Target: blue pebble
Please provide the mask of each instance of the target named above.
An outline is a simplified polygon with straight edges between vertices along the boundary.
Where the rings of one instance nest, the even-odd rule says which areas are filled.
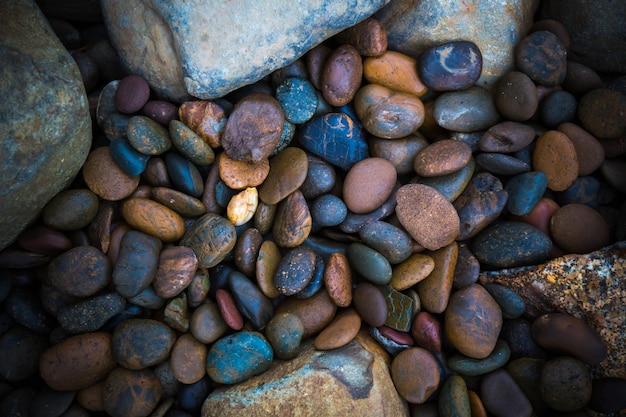
[[[599,180],[594,177],[588,176],[583,177],[578,177],[571,186],[562,192],[559,197],[559,201],[560,205],[575,204],[584,204],[594,208],[598,208],[601,190],[601,185]]]
[[[508,194],[507,208],[512,215],[522,216],[528,214],[536,205],[540,200],[547,189],[548,179],[546,175],[540,171],[534,171],[523,173],[511,178],[506,184],[505,189]]]
[[[269,368],[273,360],[273,351],[270,344],[260,332],[242,331],[222,338],[215,342],[208,353],[206,363],[208,375],[213,381],[223,384],[233,384],[245,381],[253,376],[263,373]]]
[[[230,188],[224,182],[220,180],[215,187],[215,195],[217,202],[222,208],[226,208],[232,197],[237,194],[237,191]]]
[[[297,137],[304,149],[334,165],[346,171],[350,169],[353,165],[369,156],[368,146],[359,123],[355,122],[351,117],[344,113],[328,113],[322,116],[315,117],[303,125]]]
[[[275,97],[283,109],[285,115],[285,119],[290,122],[296,124],[301,124],[306,122],[312,118],[316,110],[318,103],[317,93],[315,88],[307,79],[298,77],[288,77],[277,87]]]
[[[197,167],[190,161],[186,158],[176,153],[167,152],[164,159],[170,179],[174,188],[182,192],[197,198],[201,197],[204,189],[204,181]]]
[[[332,194],[325,194],[320,196],[313,201],[311,205],[311,215],[314,222],[318,225],[324,227],[330,227],[339,225],[344,221],[347,215],[348,211],[346,206],[342,199]]]
[[[111,156],[124,172],[131,176],[135,176],[139,175],[145,171],[147,163],[150,157],[149,155],[143,154],[134,149],[125,138],[115,138],[111,140],[109,148]]]
[[[306,286],[302,290],[295,294],[295,298],[302,299],[309,298],[315,294],[325,284],[323,279],[325,268],[325,264],[324,259],[320,256],[316,254],[315,264],[315,268],[313,276]]]

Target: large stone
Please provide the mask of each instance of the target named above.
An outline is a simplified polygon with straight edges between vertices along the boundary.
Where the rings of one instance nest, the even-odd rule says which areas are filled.
[[[533,22],[533,16],[539,4],[539,0],[496,0],[474,1],[438,0],[395,0],[375,14],[387,29],[388,37],[388,49],[395,50],[416,58],[421,52],[431,47],[454,41],[472,41],[479,47],[483,57],[482,73],[476,84],[483,87],[492,86],[502,74],[514,68],[514,46],[523,38]]]
[[[571,41],[567,59],[585,64],[597,71],[603,72],[622,73],[626,72],[626,24],[626,2],[609,0],[547,0],[542,2],[540,12],[540,17],[558,20],[567,28]]]
[[[607,346],[608,354],[606,359],[592,369],[594,376],[626,378],[626,302],[626,282],[624,278],[626,269],[626,242],[620,242],[606,248],[585,255],[568,255],[554,259],[542,265],[481,273],[480,280],[483,284],[492,282],[509,287],[525,299],[527,318],[534,319],[545,313],[554,312],[566,313],[581,319],[598,332]]]
[[[0,7],[0,92],[0,153],[2,160],[0,167],[0,202],[0,250],[14,241],[20,232],[34,220],[48,201],[71,183],[85,160],[91,144],[91,122],[86,94],[78,68],[70,55],[63,46],[34,2],[27,0],[0,0]]]
[[[294,360],[283,362],[277,361],[264,373],[232,387],[219,387],[208,396],[202,408],[202,417],[220,416],[225,417],[246,415],[259,417],[281,415],[310,417],[315,416],[348,416],[357,417],[364,416],[396,417],[409,416],[407,403],[398,395],[389,373],[390,358],[372,338],[362,332],[352,341],[341,348],[325,351],[316,351],[311,340],[303,346],[299,355]]]
[[[220,97],[239,87],[255,82],[273,71],[293,62],[314,46],[337,33],[365,19],[390,0],[355,0],[347,1],[313,0],[293,2],[278,2],[271,0],[242,0],[235,2],[223,2],[208,0],[176,0],[172,1],[146,0],[131,2],[123,0],[102,0],[103,13],[112,42],[129,72],[143,76],[159,94],[176,101],[186,100],[188,94],[205,99]]]

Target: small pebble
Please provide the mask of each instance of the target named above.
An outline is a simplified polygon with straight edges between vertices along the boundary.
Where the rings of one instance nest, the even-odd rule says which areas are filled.
[[[440,381],[440,372],[438,363],[433,355],[425,349],[417,347],[412,347],[401,352],[393,358],[391,365],[391,376],[398,393],[406,400],[410,403],[420,404],[425,402],[438,388]]]
[[[532,405],[508,372],[504,369],[500,369],[483,376],[480,388],[481,392],[481,398],[487,411],[497,417],[517,416],[522,417],[531,417],[533,410]]]
[[[375,56],[367,57],[363,62],[363,74],[365,79],[371,84],[378,84],[391,89],[420,97],[427,92],[427,88],[419,77],[417,70],[416,60],[409,56],[396,51],[387,50]]]
[[[267,325],[264,331],[266,337],[273,349],[275,356],[281,360],[287,360],[295,358],[298,354],[304,330],[304,325],[297,315],[290,313],[279,313],[274,316]]]
[[[467,385],[462,377],[458,375],[450,375],[442,385],[439,395],[438,408],[440,417],[469,416],[471,415],[471,410]]]
[[[361,326],[361,319],[354,309],[348,309],[338,314],[329,325],[324,328],[317,336],[314,341],[314,347],[319,350],[330,350],[339,348],[346,345],[355,338],[359,331]]]
[[[438,125],[446,129],[461,132],[471,132],[486,129],[498,122],[500,116],[496,108],[493,96],[489,91],[478,86],[472,86],[467,89],[458,91],[446,92],[441,95],[435,100],[433,114]]]
[[[529,76],[522,72],[516,71],[511,71],[504,74],[498,81],[495,87],[494,93],[495,105],[503,117],[512,121],[521,122],[530,119],[535,113],[538,107],[538,98],[537,89],[534,83]]]
[[[570,253],[579,253],[583,254],[592,252],[610,244],[611,238],[610,229],[608,224],[604,218],[599,212],[585,204],[567,204],[555,211],[550,220],[550,230],[552,238],[557,246]]]
[[[294,147],[287,147],[269,160],[269,173],[259,188],[259,197],[265,204],[276,204],[283,200],[289,195],[300,188],[306,178],[308,170],[308,162],[307,155],[302,149]]]
[[[129,75],[123,78],[122,78],[115,93],[115,104],[118,110],[123,113],[130,114],[137,112],[142,109],[147,102],[150,96],[150,87],[146,80],[139,76],[135,75]]]
[[[332,300],[325,289],[322,289],[310,297],[305,299],[300,299],[293,297],[287,299],[277,307],[276,314],[289,313],[295,314],[302,322],[304,329],[302,337],[304,339],[318,333],[330,323],[334,317],[337,309],[336,305]]]
[[[205,376],[206,372],[206,360],[208,351],[207,346],[196,339],[189,333],[185,333],[178,337],[172,349],[169,361],[173,376],[180,382],[184,384],[192,384],[197,382]]]
[[[578,117],[581,121],[582,127],[598,139],[617,139],[623,136],[626,132],[626,123],[623,116],[626,112],[626,94],[621,92],[605,88],[599,88],[590,91],[580,98],[577,113]]]
[[[410,257],[393,268],[392,277],[389,283],[395,290],[400,291],[407,290],[428,277],[435,268],[435,262],[432,257],[426,254],[416,253],[409,256]]]
[[[340,252],[335,252],[330,255],[323,269],[323,283],[334,303],[339,307],[348,307],[352,302],[352,273],[347,256]],[[318,273],[318,267],[316,266],[316,273]]]
[[[219,339],[212,345],[207,355],[206,366],[207,372],[212,381],[223,384],[233,384],[244,381],[267,370],[273,361],[273,351],[270,344],[260,332],[242,331]]]
[[[387,284],[390,280],[392,275],[392,268],[388,260],[378,252],[368,246],[361,243],[356,242],[349,245],[346,254],[353,269],[366,279],[374,284],[381,285]]]
[[[432,177],[450,174],[459,170],[467,165],[472,155],[471,148],[463,142],[454,140],[441,140],[427,146],[418,153],[414,160],[414,168],[416,173],[421,176],[428,177]]]
[[[468,88],[475,84],[481,74],[482,68],[482,55],[480,50],[477,45],[469,41],[458,41],[446,43],[428,48],[419,54],[419,59],[417,67],[421,79],[426,86],[436,91],[445,91],[460,90]]]
[[[353,306],[365,323],[366,323],[373,327],[379,327],[383,325],[387,319],[388,313],[387,303],[383,294],[375,285],[367,282],[360,282],[353,291]]]
[[[83,179],[91,191],[103,199],[111,201],[119,201],[131,195],[139,185],[140,176],[130,176],[113,160],[108,146],[104,146],[92,150],[88,156],[82,168]],[[101,174],[106,172],[106,176]]]
[[[156,365],[165,360],[169,357],[172,348],[176,339],[176,334],[170,327],[163,323],[152,319],[130,319],[122,322],[116,327],[112,335],[111,346],[114,356],[118,364],[128,369],[137,370],[145,369],[151,366]]]
[[[338,107],[347,104],[352,101],[360,85],[363,74],[363,66],[361,57],[357,50],[351,45],[343,44],[330,53],[327,59],[321,74],[321,88],[324,97],[328,103],[332,106]]]
[[[162,388],[159,380],[151,369],[135,370],[126,369],[122,367],[118,367],[111,372],[107,377],[103,385],[102,394],[104,409],[111,417],[120,417],[130,415],[149,415],[157,406],[161,398]]]
[[[550,87],[559,85],[564,81],[566,73],[567,63],[567,52],[562,42],[554,33],[546,31],[538,31],[529,34],[518,43],[515,52],[515,65],[522,72],[526,74],[536,83]]]
[[[589,175],[595,171],[601,166],[605,156],[605,152],[600,142],[588,132],[574,123],[566,122],[557,126],[557,130],[565,134],[572,143],[576,151],[579,166],[578,175],[583,176]]]
[[[434,267],[430,274],[424,279],[419,281],[416,285],[416,289],[419,296],[422,308],[427,311],[437,314],[443,313],[446,309],[452,288],[453,277],[458,255],[458,244],[455,242],[433,252],[428,251],[426,255],[430,256],[434,263]]]
[[[547,361],[542,370],[539,382],[539,387],[544,400],[550,408],[559,412],[573,412],[581,409],[587,404],[591,397],[592,393],[592,382],[591,375],[585,364],[581,361],[571,357],[563,356]]]
[[[502,367],[509,361],[510,355],[510,350],[508,344],[499,338],[492,352],[485,359],[477,359],[471,358],[459,353],[455,353],[448,358],[448,366],[454,371],[464,376],[474,376],[486,374]]]
[[[530,144],[535,138],[535,130],[530,126],[522,123],[511,121],[503,121],[489,128],[482,136],[478,144],[480,151],[487,152],[511,153],[521,150]]]
[[[426,311],[420,311],[414,318],[411,327],[410,333],[414,340],[416,345],[425,349],[432,353],[433,355],[437,355],[441,353],[443,337],[441,322],[438,317]]]
[[[546,191],[548,183],[548,177],[541,171],[533,171],[517,175],[510,179],[506,184],[505,189],[508,194],[507,208],[510,213],[517,216],[523,216],[529,213],[535,207]]]
[[[348,209],[354,213],[361,214],[370,212],[380,207],[389,197],[393,191],[397,178],[397,174],[394,166],[387,159],[371,157],[358,162],[346,174],[343,185],[343,199]]]
[[[287,77],[276,89],[276,99],[283,109],[285,115],[285,119],[290,122],[296,124],[300,124],[304,123],[312,118],[318,105],[318,100],[314,86],[306,78],[294,77]]]
[[[172,145],[168,130],[163,126],[149,118],[145,116],[134,116],[130,118],[127,130],[127,136],[130,144],[138,151],[146,155],[159,155],[169,150]]]
[[[315,268],[315,261],[316,255],[310,248],[299,246],[286,252],[279,263],[274,276],[274,284],[280,293],[287,296],[293,295],[299,292],[307,286],[313,275]]]

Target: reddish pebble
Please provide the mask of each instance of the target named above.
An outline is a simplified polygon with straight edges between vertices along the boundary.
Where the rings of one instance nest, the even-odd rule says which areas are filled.
[[[227,325],[234,330],[242,330],[244,322],[241,314],[238,309],[232,296],[229,292],[223,289],[218,289],[216,292],[216,301],[221,314]]]
[[[383,325],[387,319],[388,309],[385,298],[380,290],[375,285],[365,282],[363,282],[358,284],[353,293],[353,305],[356,310],[364,321],[372,327],[378,327]]]
[[[361,324],[361,319],[354,309],[348,309],[338,314],[332,322],[327,327],[323,329],[315,339],[314,343],[314,347],[319,350],[329,350],[338,348],[344,346],[354,339],[360,330]]]
[[[170,121],[174,120],[178,118],[178,106],[172,103],[166,101],[158,100],[151,100],[146,103],[142,110],[143,115],[144,115],[161,124],[161,125],[168,126]]]
[[[422,348],[416,347],[411,347],[399,353],[393,360],[391,366],[391,376],[398,393],[406,400],[410,403],[420,404],[425,402],[438,388],[440,381],[440,371],[436,358],[428,351]]]
[[[325,286],[333,302],[339,307],[348,307],[352,302],[352,277],[348,259],[344,253],[336,252],[330,255],[326,264],[323,277]]]
[[[521,221],[531,225],[537,228],[547,235],[550,235],[550,220],[553,214],[559,209],[559,205],[552,199],[544,197],[537,204],[529,213],[523,216],[510,216],[510,220]]]
[[[36,226],[23,232],[18,238],[17,242],[20,247],[25,250],[45,255],[56,255],[68,250],[73,247],[71,240],[64,234],[58,231],[45,226]]]
[[[139,76],[135,75],[129,75],[122,79],[119,84],[115,94],[115,104],[118,110],[123,113],[131,114],[141,110],[148,101],[150,96],[150,87],[146,80]]]
[[[425,311],[420,311],[413,320],[411,327],[410,333],[417,345],[436,355],[441,352],[442,345],[441,343],[442,339],[441,322],[433,315]]]
[[[393,341],[398,344],[403,345],[413,346],[415,342],[409,333],[399,331],[395,329],[386,326],[382,326],[377,328],[381,335]]]
[[[386,159],[377,157],[369,157],[357,163],[350,169],[346,175],[343,186],[343,199],[348,209],[354,213],[361,214],[370,212],[381,206],[390,196],[396,183],[397,175],[394,165]]]

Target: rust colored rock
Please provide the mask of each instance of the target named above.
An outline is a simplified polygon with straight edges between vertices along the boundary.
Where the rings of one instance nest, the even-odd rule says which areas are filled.
[[[217,161],[219,168],[219,176],[228,187],[236,190],[240,190],[249,187],[255,187],[262,184],[267,177],[270,171],[269,159],[264,159],[258,162],[254,163],[236,160],[231,158],[223,152],[218,155]]]
[[[361,327],[361,319],[354,309],[348,309],[338,314],[329,325],[318,334],[314,341],[314,347],[319,350],[329,350],[339,348],[346,345],[356,337]]]
[[[431,273],[424,279],[417,283],[417,291],[419,295],[422,309],[436,314],[443,313],[446,309],[451,292],[453,283],[454,273],[458,257],[458,245],[455,241],[450,244],[434,252],[426,252],[427,255],[431,257],[434,262],[434,267]]]
[[[390,162],[383,158],[371,157],[358,162],[350,169],[346,175],[343,186],[343,199],[348,209],[354,213],[361,214],[370,212],[378,208],[388,199],[392,192],[396,183],[397,175],[395,168]]]
[[[137,197],[126,200],[121,206],[121,213],[125,221],[131,226],[139,230],[156,237],[166,242],[173,242],[178,240],[183,236],[185,229],[183,218],[175,212],[159,203],[145,198],[141,198]]]
[[[331,53],[327,60],[322,73],[322,92],[327,102],[332,106],[339,107],[348,103],[353,99],[361,83],[363,72],[363,68],[362,59],[358,52],[353,46],[345,44],[340,46]]]
[[[166,299],[173,298],[185,290],[192,280],[195,274],[198,265],[198,261],[194,252],[191,248],[184,246],[173,246],[163,249],[160,254],[158,266],[155,278],[153,284],[154,289],[157,295]]]
[[[370,83],[382,85],[393,90],[415,95],[419,97],[425,94],[428,89],[421,80],[418,74],[415,59],[407,55],[394,51],[386,51],[378,56],[366,58],[363,63],[363,70],[365,79]]]
[[[578,176],[586,176],[591,174],[601,166],[605,158],[605,151],[601,143],[593,136],[584,129],[573,123],[567,122],[557,125],[557,130],[565,134],[570,139],[576,150],[578,161],[579,169]]]
[[[206,345],[200,342],[190,333],[185,333],[177,339],[172,349],[171,355],[169,360],[172,374],[178,381],[184,384],[192,384],[197,382],[203,378],[206,373],[206,360],[208,349]]]
[[[421,176],[428,177],[440,176],[450,174],[459,170],[466,166],[472,155],[472,150],[466,143],[456,140],[448,139],[435,142],[421,150],[416,156],[414,160],[414,168],[416,173]]]
[[[429,351],[434,355],[438,355],[441,351],[442,345],[442,339],[443,335],[440,320],[435,316],[425,311],[420,311],[413,320],[411,327],[410,333],[417,345]]]
[[[311,232],[312,226],[312,218],[306,201],[301,192],[298,190],[291,194],[278,205],[272,229],[273,236],[278,246],[285,248],[292,248],[297,246],[304,242]]]
[[[216,301],[223,319],[230,328],[234,330],[241,330],[244,324],[244,320],[241,314],[237,308],[235,300],[229,292],[223,289],[218,289],[216,292]]]
[[[131,195],[139,185],[140,176],[129,176],[113,159],[110,153],[108,146],[102,146],[91,151],[82,169],[83,178],[90,190],[103,199],[111,201],[119,201]]]
[[[391,375],[399,394],[410,403],[415,403],[420,404],[425,402],[436,390],[440,382],[440,372],[438,363],[433,354],[423,348],[415,347],[411,347],[399,353],[393,360],[391,366]]]
[[[611,231],[609,225],[603,216],[596,210],[584,204],[568,204],[555,211],[550,220],[550,230],[552,238],[555,244],[568,253],[586,254],[602,248],[611,244]]]
[[[178,110],[178,115],[181,121],[209,144],[213,148],[218,148],[221,144],[221,139],[227,119],[224,109],[215,102],[204,100],[190,101],[182,103]]]
[[[339,43],[348,44],[356,48],[361,56],[378,56],[384,53],[387,48],[387,33],[385,28],[378,19],[368,18],[363,21],[337,34],[336,38]]]
[[[265,204],[277,204],[300,187],[307,177],[308,163],[307,155],[302,149],[294,147],[287,147],[269,160],[269,173],[263,184],[259,188],[259,197]]]
[[[306,62],[310,80],[317,90],[322,91],[322,73],[327,60],[333,51],[330,47],[322,43],[308,51],[306,55]]]
[[[137,112],[146,104],[150,96],[150,87],[146,80],[139,76],[135,75],[128,75],[121,80],[115,94],[115,104],[118,110],[123,113],[130,114]]]
[[[326,263],[323,276],[325,288],[327,289],[329,295],[335,304],[339,307],[348,307],[352,302],[352,275],[348,259],[345,254],[338,252],[334,252],[329,257]]]
[[[285,119],[283,111],[279,103],[270,95],[259,93],[253,93],[240,100],[235,106],[230,114],[223,133],[221,143],[225,153],[231,158],[236,160],[256,163],[268,158],[278,143],[282,133]]]
[[[400,291],[406,290],[428,277],[435,267],[435,263],[432,257],[426,254],[420,253],[415,253],[406,260],[393,268],[391,281],[389,283],[395,290]]]
[[[537,138],[532,160],[534,169],[545,173],[548,178],[548,188],[554,191],[564,191],[575,181],[579,174],[577,152],[573,144],[566,135],[561,132],[554,130],[549,130]]]

